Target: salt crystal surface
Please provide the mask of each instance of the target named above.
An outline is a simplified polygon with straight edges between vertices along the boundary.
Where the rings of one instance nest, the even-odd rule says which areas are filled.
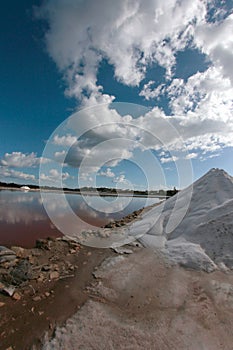
[[[164,254],[172,261],[191,268],[199,268],[207,271],[211,271],[221,266],[232,269],[233,267],[233,179],[224,170],[216,169],[212,169],[192,185],[181,191],[161,205],[154,207],[144,215],[141,220],[131,225],[130,230],[131,236],[135,235],[143,245],[159,250]]]

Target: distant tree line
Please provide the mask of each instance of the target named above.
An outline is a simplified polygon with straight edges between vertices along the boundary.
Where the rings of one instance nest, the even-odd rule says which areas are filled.
[[[100,195],[104,195],[106,193],[118,195],[116,194],[121,193],[131,193],[134,195],[148,196],[151,195],[165,196],[170,197],[176,194],[178,191],[175,187],[171,190],[167,190],[167,191],[161,189],[161,190],[154,191],[140,190],[133,190],[125,189],[127,190],[113,188],[101,187],[94,188],[94,187],[70,188],[67,187],[61,188],[56,187],[52,186],[43,186],[41,187],[37,185],[33,185],[10,183],[0,182],[0,187],[11,188],[20,188],[23,186],[28,186],[32,189],[36,189],[55,190],[59,191],[63,190],[66,191],[79,193],[82,192],[94,192],[98,191]]]

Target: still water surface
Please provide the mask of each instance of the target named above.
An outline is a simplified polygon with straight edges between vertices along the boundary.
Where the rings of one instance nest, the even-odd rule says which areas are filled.
[[[47,214],[43,206],[40,192],[33,191],[25,192],[13,190],[0,190],[0,245],[12,246],[13,245],[19,245],[25,247],[33,247],[37,238],[45,238],[49,236],[57,237],[63,235],[53,224]],[[159,202],[159,198],[127,197],[113,197],[83,196],[75,194],[66,194],[66,199],[73,211],[80,219],[76,230],[80,232],[82,230],[104,225],[112,219],[119,219],[140,208]],[[57,193],[46,193],[46,207],[53,212],[53,215],[62,217],[62,220],[69,220],[67,208],[62,207],[61,194]]]

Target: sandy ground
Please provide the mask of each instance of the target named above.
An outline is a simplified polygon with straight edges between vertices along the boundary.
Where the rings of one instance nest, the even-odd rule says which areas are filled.
[[[232,349],[233,339],[233,274],[216,271],[211,273],[189,270],[175,266],[170,266],[157,254],[145,248],[134,248],[134,253],[126,256],[117,255],[108,259],[95,271],[95,281],[89,284],[87,301],[78,312],[73,315],[62,327],[58,327],[51,341],[48,336],[44,343],[43,350],[83,349],[87,350],[132,349],[164,349],[216,350],[223,349],[228,350]]]

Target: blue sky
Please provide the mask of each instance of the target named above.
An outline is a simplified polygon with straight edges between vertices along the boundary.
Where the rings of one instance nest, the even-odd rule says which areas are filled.
[[[61,176],[65,187],[85,186],[103,186],[142,189],[156,189],[176,186],[184,187],[213,167],[223,168],[233,176],[232,152],[233,142],[233,75],[232,71],[233,51],[233,10],[231,1],[174,0],[168,3],[160,0],[111,1],[107,0],[96,2],[92,0],[82,1],[72,0],[68,2],[63,0],[35,1],[24,0],[1,4],[0,70],[1,78],[0,181],[37,184],[39,180],[39,167],[41,162],[41,184],[57,185]],[[88,132],[83,135],[78,132],[88,125]],[[66,120],[75,112],[72,122]],[[47,142],[47,151],[43,152]],[[66,151],[66,157],[61,156]]]

